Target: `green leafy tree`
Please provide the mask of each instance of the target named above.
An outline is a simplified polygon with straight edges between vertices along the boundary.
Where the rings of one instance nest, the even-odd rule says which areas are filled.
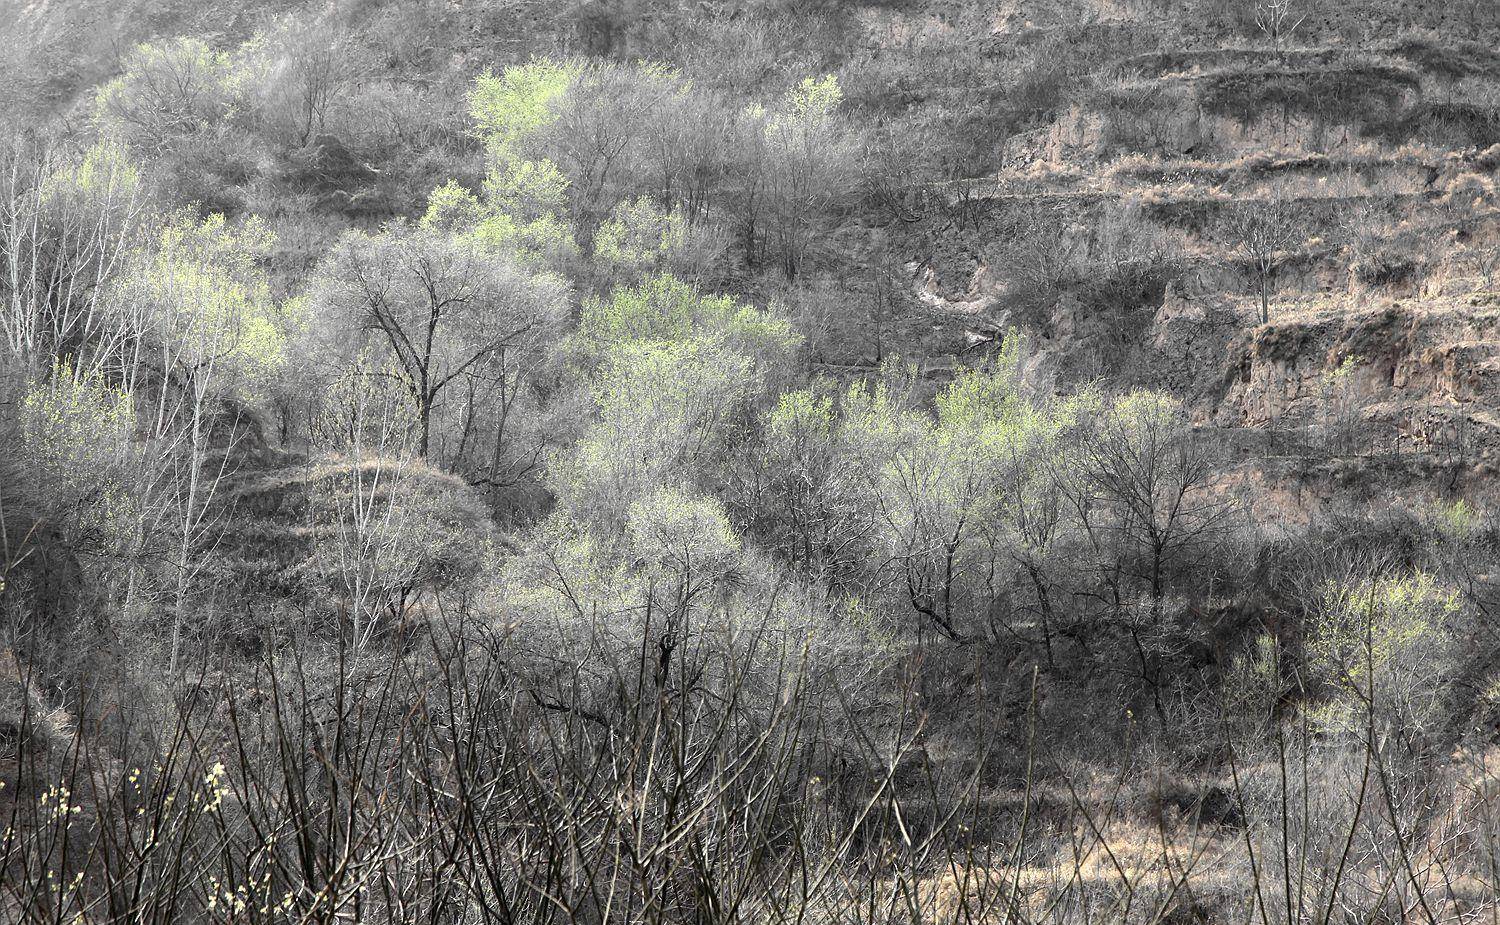
[[[563,260],[574,251],[573,233],[566,219],[568,180],[556,163],[539,150],[537,135],[557,120],[560,103],[577,76],[577,66],[538,62],[479,77],[470,95],[470,113],[486,149],[488,170],[479,196],[452,181],[433,192],[423,224],[432,228],[468,234],[492,248],[512,251],[531,259]]]
[[[973,641],[976,625],[1007,610],[1012,570],[1034,547],[1036,536],[1027,532],[1028,496],[1052,477],[1052,465],[1077,421],[1080,403],[1033,400],[1020,383],[1020,348],[1013,342],[992,367],[964,371],[938,396],[933,416],[908,407],[910,380],[899,374],[872,391],[851,393],[845,411],[850,443],[865,461],[882,543],[892,570],[895,587],[910,609],[954,641]]]
[[[131,395],[107,384],[97,375],[81,374],[66,365],[58,365],[46,376],[30,384],[19,403],[19,461],[33,497],[44,498],[57,520],[69,548],[108,568],[130,553],[136,502],[129,481],[135,471],[135,409]]]
[[[738,424],[747,420],[798,342],[785,320],[727,297],[707,295],[671,276],[658,276],[637,287],[618,287],[608,299],[589,299],[566,352],[589,379],[591,419],[572,453],[559,455],[554,467],[559,494],[564,505],[597,523],[622,524],[627,501],[661,489],[701,481],[722,470]]]
[[[172,570],[160,590],[171,600],[169,673],[176,674],[186,636],[196,619],[197,587],[206,558],[225,522],[215,500],[232,463],[229,451],[242,431],[238,409],[264,399],[266,384],[285,360],[285,343],[260,260],[273,239],[265,227],[254,220],[232,226],[219,214],[200,221],[187,213],[164,219],[154,239],[134,252],[113,296],[115,311],[135,319],[136,336],[121,376],[142,407],[140,426],[147,447],[132,481],[139,516],[137,535],[142,555],[154,546],[165,546]],[[151,573],[135,562],[123,608],[129,619],[147,619],[140,629],[153,630]]]
[[[75,158],[53,160],[45,155],[34,161],[18,149],[0,163],[0,340],[11,362],[36,374],[45,374],[53,363],[63,362],[86,379],[120,367],[122,352],[139,331],[131,314],[112,311],[109,295],[146,225],[140,172],[118,143],[99,142]]]
[[[573,83],[559,102],[557,119],[537,134],[536,141],[567,178],[570,220],[584,249],[592,249],[595,233],[620,203],[630,201],[654,187],[658,179],[650,168],[655,127],[669,113],[672,100],[688,91],[686,82],[672,70],[656,64],[629,65],[602,63],[576,69]]]
[[[841,425],[830,384],[784,393],[762,417],[762,439],[735,469],[731,482],[735,514],[755,540],[795,570],[844,594],[856,594],[870,559],[878,526],[866,487],[864,470],[851,445],[849,431]]]
[[[153,242],[136,253],[116,295],[120,311],[141,313],[152,350],[160,351],[162,367],[174,381],[191,389],[200,385],[251,402],[264,398],[267,381],[279,371],[286,358],[286,339],[279,308],[272,298],[262,264],[275,239],[265,224],[255,219],[232,225],[220,214],[200,220],[184,212],[167,217]]]
[[[571,452],[555,461],[553,480],[562,505],[592,523],[622,525],[630,500],[712,471],[723,457],[729,426],[745,409],[759,385],[750,359],[709,341],[633,342],[612,351],[594,379],[593,398],[597,417]]]
[[[587,300],[571,347],[586,369],[602,361],[613,348],[634,342],[664,342],[704,339],[718,343],[753,360],[762,372],[779,362],[798,344],[798,338],[784,317],[746,305],[730,296],[707,294],[670,274],[661,274],[635,286],[617,287],[608,297]]]
[[[647,197],[621,202],[598,230],[593,240],[594,271],[614,286],[636,283],[660,274],[669,274],[685,280],[702,280],[709,276],[724,251],[724,239],[708,226],[690,224],[680,209],[664,212]]]
[[[764,159],[761,164],[765,219],[771,250],[788,278],[795,278],[803,269],[814,241],[826,231],[832,208],[858,186],[861,139],[851,123],[837,113],[844,96],[836,78],[832,76],[805,79],[773,110],[764,116]]]

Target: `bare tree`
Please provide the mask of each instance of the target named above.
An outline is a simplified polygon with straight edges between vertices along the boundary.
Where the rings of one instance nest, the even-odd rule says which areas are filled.
[[[316,134],[326,130],[329,113],[355,83],[362,67],[361,48],[348,32],[334,25],[293,18],[284,23],[267,44],[268,54],[263,62],[258,85],[253,90],[266,118],[298,145],[305,145]]]
[[[1100,563],[1102,583],[1123,605],[1138,588],[1148,595],[1153,616],[1158,616],[1172,577],[1210,561],[1223,538],[1233,506],[1210,489],[1216,466],[1209,446],[1195,435],[1180,405],[1168,396],[1140,391],[1117,399],[1103,411],[1092,433],[1082,442],[1081,465],[1068,492],[1072,508],[1083,525]]]
[[[508,351],[536,349],[560,321],[566,305],[564,284],[553,277],[534,274],[512,260],[487,252],[472,242],[431,232],[397,227],[377,236],[355,233],[345,238],[320,269],[315,288],[316,310],[323,314],[322,336],[349,337],[346,348],[372,342],[390,361],[381,374],[395,377],[408,393],[417,420],[419,455],[429,455],[434,411],[448,387],[484,363]]]
[[[1243,260],[1247,262],[1256,279],[1260,305],[1260,324],[1266,324],[1269,319],[1269,299],[1277,272],[1286,259],[1288,251],[1301,242],[1303,238],[1291,207],[1283,201],[1252,203],[1240,209],[1230,218],[1228,230]]]
[[[1257,0],[1253,13],[1255,25],[1272,44],[1279,53],[1305,22],[1309,14],[1305,7],[1305,0]]]

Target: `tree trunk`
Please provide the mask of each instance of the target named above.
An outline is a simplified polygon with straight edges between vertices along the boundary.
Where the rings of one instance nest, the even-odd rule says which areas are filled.
[[[424,459],[428,458],[430,439],[430,420],[432,408],[432,402],[430,397],[424,396],[418,399],[417,411],[420,423],[420,433],[418,455]]]

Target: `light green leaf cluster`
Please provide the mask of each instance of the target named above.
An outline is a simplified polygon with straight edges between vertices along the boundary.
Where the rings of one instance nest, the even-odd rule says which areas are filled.
[[[515,650],[514,661],[521,670],[545,676],[558,672],[582,697],[606,697],[615,684],[641,668],[639,654],[674,628],[684,639],[722,631],[722,617],[709,597],[679,597],[674,578],[662,568],[643,567],[634,559],[631,538],[599,529],[561,511],[546,519],[528,538],[525,553],[508,560],[494,590],[493,611],[506,616],[508,640]]]
[[[1364,358],[1357,355],[1351,355],[1344,358],[1337,366],[1330,370],[1325,370],[1320,376],[1320,383],[1323,388],[1330,391],[1341,389],[1349,385],[1355,373],[1364,362]]]
[[[69,200],[81,198],[106,203],[127,203],[140,191],[141,180],[140,173],[129,154],[122,145],[105,138],[93,144],[76,163],[64,165],[47,177],[43,185],[43,198],[48,201]]]
[[[480,241],[498,249],[511,249],[528,255],[545,256],[569,252],[573,249],[572,232],[562,214],[566,204],[567,180],[558,166],[549,159],[535,160],[507,160],[494,164],[483,185],[485,211],[473,232]]]
[[[1253,731],[1258,732],[1262,724],[1269,720],[1280,697],[1283,683],[1281,675],[1281,651],[1276,639],[1268,633],[1257,637],[1249,650],[1233,661],[1224,683],[1225,711],[1232,717],[1247,721]]]
[[[1050,555],[1056,532],[1037,524],[1058,508],[1055,498],[1079,442],[1079,429],[1092,405],[1089,395],[1067,400],[1037,399],[1024,387],[1020,344],[1007,344],[1000,357],[984,367],[963,370],[937,395],[932,412],[921,407],[916,370],[903,364],[891,362],[873,382],[856,386],[843,398],[831,440],[838,461],[823,464],[824,471],[851,466],[858,473],[854,504],[849,504],[848,478],[833,480],[837,498],[823,500],[822,517],[831,511],[868,511],[868,527],[856,517],[840,516],[870,538],[868,555],[884,563],[877,568],[895,581],[897,595],[933,614],[951,632],[961,632],[954,619],[986,611],[996,586],[1019,560],[1033,561]],[[803,421],[802,430],[817,429],[824,412],[817,402],[800,397],[780,411],[783,421]]]
[[[1439,503],[1434,506],[1432,511],[1437,530],[1446,538],[1453,540],[1463,540],[1473,537],[1481,526],[1481,516],[1477,510],[1465,500],[1460,499],[1451,503]]]
[[[878,482],[888,510],[898,512],[897,535],[908,539],[923,534],[952,537],[994,526],[1004,509],[1031,480],[1045,473],[1045,465],[1060,447],[1059,438],[1077,419],[1075,402],[1034,403],[1020,390],[1018,350],[1012,345],[990,367],[962,370],[936,400],[936,414],[930,417],[896,407],[889,386],[859,404],[850,424],[864,432],[861,442],[879,451],[874,457],[887,459]]]
[[[1306,645],[1309,670],[1335,693],[1314,717],[1330,729],[1360,729],[1371,689],[1375,696],[1375,708],[1385,720],[1420,726],[1432,721],[1440,710],[1437,698],[1451,661],[1454,638],[1447,627],[1462,609],[1458,593],[1427,572],[1416,572],[1409,575],[1368,579],[1349,585],[1331,585],[1324,589],[1320,617]]]
[[[598,230],[594,239],[594,258],[601,268],[613,274],[640,276],[652,271],[665,270],[672,258],[683,250],[687,243],[687,224],[680,210],[666,212],[659,208],[646,196],[635,200],[623,202],[616,206],[611,217]]]
[[[557,119],[559,104],[581,71],[579,64],[540,60],[521,66],[507,68],[499,75],[486,73],[477,78],[469,97],[469,110],[478,132],[494,156],[515,157],[523,151],[528,140]]]
[[[559,104],[577,77],[579,66],[541,61],[506,69],[500,76],[488,73],[478,78],[470,95],[470,114],[487,149],[489,168],[479,197],[452,181],[432,192],[423,224],[472,236],[489,247],[514,253],[533,260],[560,259],[574,250],[573,232],[564,218],[568,180],[555,162],[532,151],[534,137],[557,119]]]
[[[1112,419],[1117,422],[1125,435],[1130,439],[1139,440],[1152,439],[1155,435],[1172,433],[1180,429],[1185,419],[1181,403],[1166,393],[1148,390],[1137,390],[1115,399],[1112,408]]]
[[[629,501],[681,483],[718,444],[722,422],[757,385],[750,360],[707,340],[629,342],[614,349],[595,380],[593,400],[599,416],[568,457],[554,464],[556,486],[563,506],[596,523],[620,524]]]
[[[624,563],[580,521],[557,513],[543,521],[529,537],[530,554],[516,557],[507,563],[496,607],[511,609],[529,623],[537,625],[546,645],[561,643],[558,647],[566,650],[570,644],[587,645],[588,624],[580,625],[581,620],[596,612],[609,613],[623,612],[639,601],[634,600],[635,589]]]
[[[421,221],[422,227],[450,234],[472,233],[486,218],[485,209],[479,198],[456,181],[452,180],[435,189],[429,196],[427,209]]]
[[[664,486],[631,503],[627,513],[627,529],[635,557],[654,574],[662,575],[669,581],[682,577],[689,581],[701,581],[721,575],[730,570],[742,545],[719,501],[676,486]]]
[[[930,432],[932,424],[927,415],[915,410],[913,392],[917,377],[916,367],[897,358],[889,358],[884,363],[877,378],[870,382],[857,382],[850,386],[843,399],[844,430],[854,446],[863,447],[864,455],[872,459],[885,458],[896,445],[925,438]]]
[[[785,109],[788,113],[804,118],[821,118],[832,114],[841,104],[844,98],[843,92],[835,75],[829,74],[821,78],[807,77],[792,91],[788,94]]]
[[[788,144],[798,141],[804,141],[829,125],[843,99],[843,93],[836,76],[830,74],[820,78],[808,77],[786,95],[785,99],[770,113],[766,123],[767,136],[773,143]]]
[[[831,438],[835,424],[833,402],[830,397],[819,395],[808,389],[802,389],[784,393],[779,398],[776,406],[767,416],[767,440],[773,444],[782,443],[822,442]]]
[[[136,255],[133,270],[125,285],[124,298],[149,309],[156,332],[170,352],[191,369],[224,363],[237,375],[240,387],[253,393],[285,363],[286,336],[259,262],[275,239],[257,218],[231,228],[221,214],[199,221],[183,213],[167,218],[153,246]]]
[[[710,341],[763,365],[787,355],[800,341],[786,319],[738,302],[730,296],[709,295],[667,273],[653,277],[638,286],[616,288],[608,299],[590,299],[584,306],[576,342],[588,364],[598,364],[614,347],[635,342],[669,342],[696,339]]]
[[[785,320],[744,305],[727,296],[708,295],[665,273],[635,287],[617,287],[608,299],[589,299],[569,349],[579,364],[593,375],[593,403],[599,416],[566,462],[557,461],[564,496],[618,524],[622,511],[618,499],[641,498],[657,490],[686,483],[721,444],[723,422],[763,390],[767,369],[793,349],[798,340]]]
[[[585,531],[616,538],[601,554],[609,568],[626,568],[638,599],[654,588],[691,593],[731,572],[744,552],[723,506],[702,488],[703,477],[717,470],[733,437],[731,422],[752,416],[754,403],[764,390],[768,365],[785,357],[798,341],[786,321],[723,296],[708,295],[666,273],[633,287],[617,287],[608,298],[588,301],[570,347],[576,361],[590,376],[594,420],[571,450],[552,459],[550,478],[562,512]]]
[[[112,545],[125,541],[134,508],[127,468],[133,447],[135,420],[133,398],[96,375],[80,374],[62,363],[52,368],[50,375],[31,384],[20,400],[21,455],[29,474],[41,482],[48,496],[62,502],[67,511],[68,526]]]

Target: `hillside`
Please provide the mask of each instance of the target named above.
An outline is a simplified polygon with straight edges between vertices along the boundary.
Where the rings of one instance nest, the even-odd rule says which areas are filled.
[[[0,292],[0,922],[287,921],[943,925],[1463,923],[1496,913],[1500,678],[1500,5],[1488,0],[376,0],[219,2],[0,0]]]

